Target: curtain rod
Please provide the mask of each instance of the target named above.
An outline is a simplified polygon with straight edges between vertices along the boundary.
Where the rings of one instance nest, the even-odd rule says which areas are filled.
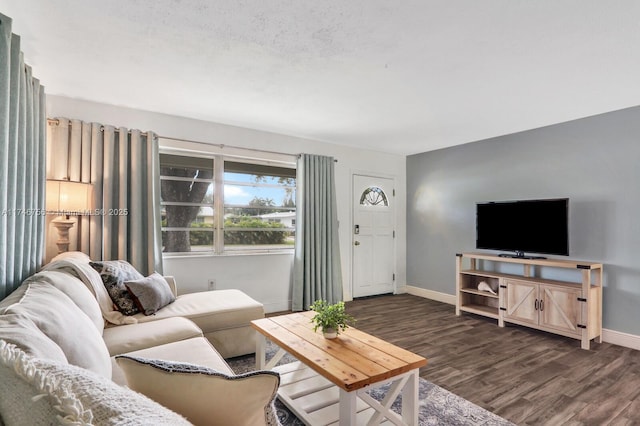
[[[254,152],[266,153],[280,155],[285,155],[298,157],[302,154],[293,154],[275,151],[265,150],[228,145],[211,143],[200,141],[192,140],[181,138],[177,138],[165,136],[155,135],[159,138],[178,141],[182,141],[192,143],[205,145],[210,146],[216,146],[222,149],[226,147],[231,148],[241,149]],[[55,119],[47,118],[47,122],[50,124],[54,124],[59,125],[61,120]],[[104,131],[104,127],[102,124],[99,131]],[[147,135],[147,132],[141,132],[141,134]],[[338,160],[334,158],[334,162],[338,163]],[[131,131],[129,129],[129,134]]]
[[[186,139],[182,138],[178,138],[163,136],[157,136],[160,138],[178,141],[182,141],[192,143],[218,147],[222,149],[226,147],[229,148],[240,149],[254,152],[274,154],[281,155],[285,155],[298,157],[302,154],[293,154],[275,151],[265,150],[236,146],[221,144],[211,143],[200,141]],[[334,158],[334,162],[338,162],[338,160]]]
[[[60,121],[59,119],[55,119],[47,118],[47,122],[50,124],[60,125]],[[100,131],[104,133],[105,127],[104,125],[100,125]],[[140,134],[148,136],[148,133],[150,132],[142,132],[141,130]],[[131,130],[128,130],[128,133],[131,134]],[[115,127],[114,127],[116,129],[120,129]]]
[[[273,151],[242,147],[222,144],[204,142],[202,141],[191,140],[182,138],[178,138],[163,136],[159,136],[159,138],[177,141],[181,141],[198,144],[218,147],[222,149],[226,147],[227,148],[232,148],[245,150],[255,152],[266,153],[280,155],[295,156],[295,154]]]

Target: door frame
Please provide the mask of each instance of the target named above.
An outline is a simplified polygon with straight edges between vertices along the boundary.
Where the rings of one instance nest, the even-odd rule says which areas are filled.
[[[356,169],[351,169],[350,174],[349,197],[350,201],[349,212],[349,237],[348,241],[349,247],[348,255],[350,271],[349,276],[349,293],[350,300],[353,300],[354,288],[354,258],[353,254],[354,240],[354,231],[355,222],[354,218],[355,214],[354,203],[355,203],[354,184],[354,176],[366,176],[374,178],[378,178],[387,179],[392,181],[393,191],[398,192],[396,188],[398,179],[396,175]],[[393,257],[393,267],[395,278],[393,281],[393,294],[397,294],[398,290],[397,251],[398,232],[397,231],[398,225],[397,221],[398,209],[394,205],[392,216],[393,228],[396,234],[393,240],[393,245],[392,249]],[[392,194],[391,198],[395,201],[398,197]]]

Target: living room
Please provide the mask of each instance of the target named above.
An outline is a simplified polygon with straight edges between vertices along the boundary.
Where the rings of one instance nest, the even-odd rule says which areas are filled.
[[[285,44],[277,54],[291,54],[289,66],[305,69],[291,87],[320,85],[324,73],[315,78],[305,66],[338,60],[346,82],[365,80],[367,71],[385,74],[388,65],[394,73],[392,87],[407,97],[392,94],[377,107],[389,116],[389,128],[373,126],[359,118],[371,109],[355,104],[340,108],[341,98],[334,98],[334,114],[320,116],[329,106],[311,110],[315,120],[301,119],[298,112],[319,99],[320,89],[295,95],[310,100],[289,105],[234,104],[232,88],[220,93],[223,102],[212,102],[217,93],[208,91],[188,109],[183,99],[198,97],[184,62],[146,61],[153,54],[140,51],[140,61],[149,68],[145,74],[114,70],[80,54],[86,46],[62,45],[57,60],[51,60],[55,21],[70,26],[74,15],[64,6],[1,2],[0,11],[13,19],[13,32],[21,36],[25,60],[45,85],[47,118],[66,118],[155,132],[168,148],[174,139],[224,145],[230,149],[272,152],[293,158],[301,152],[334,156],[344,300],[351,301],[354,270],[353,175],[386,177],[394,181],[395,233],[393,256],[393,293],[407,293],[455,305],[455,254],[475,250],[475,205],[479,202],[525,199],[570,198],[570,258],[604,263],[605,278],[602,305],[603,341],[640,350],[638,270],[632,257],[640,241],[640,230],[635,223],[640,200],[632,188],[638,177],[640,102],[634,80],[639,65],[632,41],[637,34],[632,22],[638,11],[633,1],[601,9],[594,3],[567,6],[556,10],[550,5],[518,10],[526,5],[509,6],[504,19],[517,17],[528,24],[540,24],[537,50],[517,37],[517,28],[497,35],[508,41],[496,48],[483,51],[490,71],[483,69],[483,57],[463,61],[453,48],[437,68],[450,69],[462,76],[457,86],[402,87],[403,72],[395,73],[393,60],[356,64],[340,62],[356,47],[331,45],[335,51],[319,50],[316,57]],[[192,293],[212,289],[238,289],[264,304],[266,313],[290,310],[293,251],[277,253],[216,256],[163,256],[164,274],[176,277],[181,292]],[[77,24],[76,34],[100,32],[120,21],[131,23],[140,19],[144,7],[124,17],[111,5],[109,18],[98,24]],[[464,16],[466,24],[488,12],[464,2],[458,7],[431,4],[449,18]],[[314,123],[314,133],[266,126],[276,110],[293,122]],[[346,97],[360,97],[365,104],[386,95],[392,89],[378,87],[379,95],[347,90],[344,82],[328,93],[344,92]],[[404,122],[391,111],[401,101],[424,113],[404,116],[406,133],[392,133],[390,129]],[[242,118],[254,117],[253,125],[215,109],[203,114],[209,101],[218,105],[228,102],[230,110],[245,108]],[[268,92],[275,98],[290,99],[285,86],[263,88],[249,85],[241,92]],[[483,98],[487,106],[454,114],[450,110],[474,98]],[[442,106],[414,103],[414,98],[431,96],[450,97]],[[410,133],[415,122],[438,122],[418,137]],[[55,229],[48,228],[47,260],[55,253]],[[499,61],[501,85],[492,86],[488,76]],[[163,66],[170,77],[162,85],[156,82],[154,74]],[[67,91],[83,74],[94,74],[94,78]],[[454,40],[461,28],[453,28],[439,36]],[[369,43],[393,51],[379,35]],[[98,9],[77,5],[95,20]],[[280,29],[299,30],[289,20]],[[101,92],[90,85],[115,85]],[[400,18],[408,19],[410,9],[401,8]],[[449,110],[449,116],[435,114],[431,109]],[[154,105],[142,102],[153,91]],[[367,31],[375,24],[357,20]],[[549,65],[533,68],[544,57]],[[363,129],[358,135],[348,119]],[[493,12],[505,6],[492,1]],[[179,103],[183,109],[159,106]],[[475,28],[460,38],[473,38]],[[117,75],[120,81],[111,83],[109,75]],[[494,63],[501,50],[506,57]],[[140,43],[135,32],[130,43]],[[373,121],[388,121],[375,114]],[[518,62],[529,53],[533,59]],[[271,17],[282,16],[278,8]],[[375,51],[371,45],[357,46]],[[263,71],[275,78],[273,70]],[[384,27],[383,36],[392,31]]]

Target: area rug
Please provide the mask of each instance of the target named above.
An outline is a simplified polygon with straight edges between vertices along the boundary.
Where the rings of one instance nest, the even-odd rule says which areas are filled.
[[[480,425],[495,426],[508,426],[514,424],[458,396],[420,377],[419,384],[419,425],[474,426]],[[283,426],[300,426],[305,425],[286,406],[276,399],[275,403],[278,419]],[[247,355],[247,356],[228,359],[228,364],[237,374],[255,370],[255,355]],[[370,396],[381,401],[387,389],[388,384],[372,391]],[[267,360],[271,357],[278,349],[269,341],[267,347]],[[278,364],[283,364],[296,361],[291,355],[287,354]],[[393,411],[399,412],[401,401],[399,397],[392,406]]]

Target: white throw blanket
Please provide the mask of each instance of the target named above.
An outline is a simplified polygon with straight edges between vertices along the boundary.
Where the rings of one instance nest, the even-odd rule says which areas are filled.
[[[93,269],[89,263],[89,257],[82,253],[76,252],[71,253],[67,253],[63,256],[57,256],[49,263],[42,268],[43,271],[60,271],[68,273],[78,277],[89,289],[96,298],[99,304],[104,319],[113,324],[130,324],[137,323],[137,319],[133,317],[124,315],[120,312],[114,309],[113,303],[103,283],[99,273]]]

